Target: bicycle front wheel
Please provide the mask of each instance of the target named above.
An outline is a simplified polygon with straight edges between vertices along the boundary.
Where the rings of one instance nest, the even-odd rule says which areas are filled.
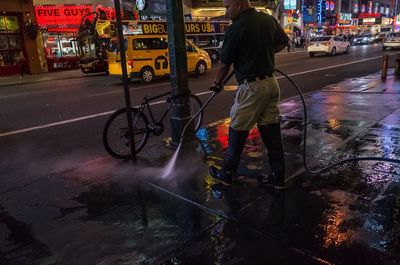
[[[189,97],[189,101],[191,114],[192,116],[196,114],[202,107],[202,104],[200,100],[196,95],[192,94]],[[196,133],[197,131],[201,126],[203,118],[203,109],[194,119],[192,122],[194,122],[195,130]]]
[[[110,155],[116,158],[123,159],[127,159],[131,157],[131,149],[128,125],[127,120],[127,112],[126,108],[122,108],[111,115],[111,116],[106,123],[103,133],[103,143],[106,150]],[[136,153],[139,153],[143,148],[146,143],[149,136],[148,121],[146,116],[141,112],[132,108],[133,130],[135,145]]]

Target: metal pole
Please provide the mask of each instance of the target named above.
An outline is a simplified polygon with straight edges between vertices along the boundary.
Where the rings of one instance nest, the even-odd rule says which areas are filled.
[[[384,54],[383,56],[382,69],[381,78],[382,80],[386,80],[388,68],[389,54]]]
[[[132,109],[131,107],[129,87],[129,82],[127,74],[126,56],[125,47],[125,41],[123,36],[123,32],[121,19],[120,0],[114,0],[116,16],[116,23],[119,42],[120,52],[121,65],[123,78],[124,87],[125,101],[127,112],[127,120],[129,132],[131,152],[131,158],[133,163],[136,163],[137,158],[136,157],[136,152],[133,131]]]
[[[167,27],[170,63],[171,88],[173,97],[171,121],[171,127],[172,141],[174,146],[178,146],[181,141],[182,130],[190,119],[190,114],[189,97],[190,91],[188,85],[187,60],[186,47],[182,1],[171,0],[167,0],[166,6],[167,12]],[[188,142],[193,139],[194,131],[194,123],[187,127],[188,130],[182,142]]]

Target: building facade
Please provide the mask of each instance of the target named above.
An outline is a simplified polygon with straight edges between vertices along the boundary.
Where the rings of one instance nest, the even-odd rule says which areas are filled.
[[[35,24],[35,20],[33,4],[32,0],[9,0],[5,1],[0,1],[0,75],[9,75],[21,73],[21,60],[23,59],[26,70],[30,73],[37,73],[41,72],[41,63],[39,58],[37,42],[37,30]]]
[[[17,74],[21,69],[19,62],[21,57],[25,57],[27,69],[31,73],[36,73],[78,68],[80,51],[76,41],[78,27],[82,18],[90,13],[101,10],[111,19],[114,12],[114,0],[2,0],[0,6],[0,75]],[[398,19],[396,2],[389,0],[259,0],[254,0],[250,1],[258,10],[269,13],[276,17],[289,35],[296,37],[313,32],[321,34],[345,34],[369,32],[375,33],[379,31],[382,26],[392,25],[395,30]],[[182,0],[185,20],[226,20],[223,0]],[[136,0],[121,1],[124,15],[127,19],[154,20],[166,20],[166,0],[147,0],[147,8],[139,12],[135,6]]]

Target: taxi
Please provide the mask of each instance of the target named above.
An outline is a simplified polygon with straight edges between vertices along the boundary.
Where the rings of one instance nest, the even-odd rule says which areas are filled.
[[[150,83],[155,77],[169,75],[170,73],[170,64],[167,35],[132,35],[130,36],[124,36],[124,46],[126,52],[128,77],[131,79],[134,78],[139,78],[144,83]],[[186,46],[188,72],[203,75],[211,68],[211,60],[207,52],[199,48],[189,41],[187,39]],[[121,66],[119,42],[118,38],[113,38],[110,42],[109,50],[107,53],[109,68],[109,76],[115,76],[122,77],[122,70]]]

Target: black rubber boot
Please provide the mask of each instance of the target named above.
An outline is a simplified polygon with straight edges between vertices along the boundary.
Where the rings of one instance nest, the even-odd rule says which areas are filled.
[[[236,172],[239,165],[241,153],[243,152],[244,146],[248,136],[249,132],[250,131],[239,131],[229,127],[228,149],[227,149],[222,167],[222,170],[235,173]]]
[[[226,185],[230,185],[232,182],[232,177],[234,173],[236,173],[240,161],[240,157],[244,147],[249,131],[239,131],[229,127],[229,131],[228,148],[225,154],[225,156],[221,170],[218,170],[216,167],[212,166],[209,168],[209,172],[212,177]]]
[[[277,189],[284,189],[286,185],[285,176],[285,162],[282,141],[281,134],[280,123],[275,123],[273,124],[258,126],[259,131],[262,139],[268,151],[268,155],[270,166],[272,171],[271,174],[261,179],[260,183],[264,186],[269,186],[273,187]]]

